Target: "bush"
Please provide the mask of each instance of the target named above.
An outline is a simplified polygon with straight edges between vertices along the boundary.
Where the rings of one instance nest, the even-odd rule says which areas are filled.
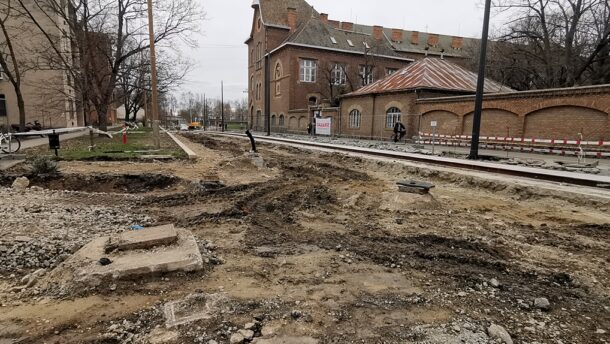
[[[57,163],[50,158],[46,156],[38,156],[33,158],[31,162],[32,168],[32,173],[36,175],[53,174],[58,173]]]

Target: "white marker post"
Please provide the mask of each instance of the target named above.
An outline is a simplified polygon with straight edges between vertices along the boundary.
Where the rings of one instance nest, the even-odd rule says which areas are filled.
[[[436,135],[437,121],[431,121],[431,126],[433,130],[432,143],[432,154],[436,153],[435,152],[435,139]]]

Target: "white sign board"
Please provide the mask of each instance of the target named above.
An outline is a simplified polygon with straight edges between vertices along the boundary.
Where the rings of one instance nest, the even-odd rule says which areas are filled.
[[[319,135],[324,135],[329,136],[331,135],[332,119],[333,118],[317,118],[316,121],[316,134]]]
[[[437,121],[431,121],[431,127],[437,127]]]

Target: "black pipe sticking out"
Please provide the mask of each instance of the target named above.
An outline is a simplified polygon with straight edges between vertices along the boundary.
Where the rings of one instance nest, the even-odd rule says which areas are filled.
[[[252,149],[252,153],[253,152],[257,153],[256,146],[254,138],[249,130],[248,131],[247,129],[246,134],[250,140],[251,145]]]

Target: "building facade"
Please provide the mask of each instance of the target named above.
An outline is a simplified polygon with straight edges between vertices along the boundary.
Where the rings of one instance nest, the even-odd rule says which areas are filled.
[[[21,72],[21,91],[25,102],[26,122],[38,121],[45,127],[71,127],[83,125],[83,116],[79,114],[77,107],[77,96],[72,79],[63,68],[54,68],[48,61],[53,52],[46,37],[42,34],[31,19],[24,15],[18,15],[16,10],[12,9],[12,13],[5,22],[9,39],[15,52],[18,66]],[[59,17],[51,18],[40,11],[36,11],[36,7],[31,0],[24,0],[24,4],[30,8],[36,19],[51,37],[57,37],[61,51],[66,59],[71,60],[73,55],[70,40],[63,32],[69,32],[69,26]],[[7,75],[8,71],[0,71],[0,126],[7,127],[19,123],[19,110],[15,90]],[[5,56],[10,70],[14,71],[15,67],[10,56],[7,44],[7,37],[0,32],[0,52]],[[8,7],[15,3],[0,4],[0,14],[9,11]]]
[[[280,132],[303,132],[314,116],[334,117],[333,126],[338,126],[340,97],[394,73],[412,62],[427,56],[437,56],[460,63],[466,60],[470,50],[466,48],[477,41],[465,38],[385,28],[381,26],[369,26],[331,20],[327,14],[320,14],[304,0],[255,0],[252,5],[254,10],[251,34],[247,41],[249,56],[248,81],[249,124],[255,130],[264,130],[267,126],[265,114],[269,114],[271,131]]]

